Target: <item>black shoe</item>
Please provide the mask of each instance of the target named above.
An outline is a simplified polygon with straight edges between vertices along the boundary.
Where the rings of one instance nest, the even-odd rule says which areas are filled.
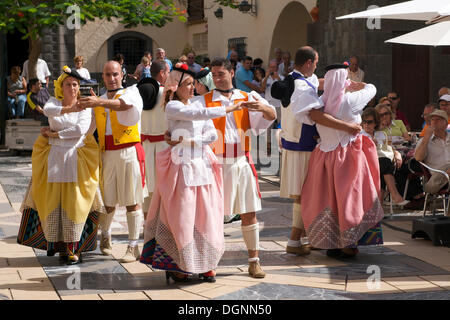
[[[54,249],[49,249],[51,250],[47,250],[47,256],[55,256],[56,252],[56,250]]]
[[[166,271],[166,279],[167,285],[170,285],[170,279],[174,280],[176,282],[189,282],[190,280],[187,275],[184,275],[180,277],[175,274],[177,274],[176,272]]]
[[[332,257],[334,257],[335,258],[340,256],[342,251],[341,249],[328,249],[326,252],[327,256]]]

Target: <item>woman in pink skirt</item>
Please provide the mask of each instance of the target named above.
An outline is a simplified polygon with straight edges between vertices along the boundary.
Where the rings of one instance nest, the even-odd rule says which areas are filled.
[[[357,245],[371,245],[382,244],[381,228],[379,224],[384,215],[380,199],[380,185],[379,168],[376,147],[370,139],[363,135],[352,136],[347,133],[317,124],[317,128],[320,135],[320,142],[313,152],[309,163],[308,174],[302,192],[302,215],[306,231],[312,246],[321,249],[327,249],[327,255],[332,256],[350,257],[358,254]],[[324,94],[314,102],[299,107],[296,111],[296,117],[304,123],[313,124],[310,115],[311,111],[324,107],[324,112],[344,121],[352,123],[361,123],[361,112],[367,104],[376,94],[376,87],[370,84],[356,83],[348,80],[348,64],[338,65],[326,67]]]
[[[224,218],[223,197],[223,187],[221,166],[208,145],[218,139],[215,127],[211,119],[221,117],[240,108],[239,106],[207,108],[190,100],[194,94],[194,73],[189,70],[185,64],[177,64],[166,80],[164,98],[166,99],[165,112],[172,141],[181,141],[176,145],[156,154],[157,176],[155,189],[146,219],[144,234],[145,241],[140,261],[157,269],[165,270],[168,283],[170,278],[178,282],[190,281],[189,274],[198,274],[206,281],[215,282],[215,270],[224,251],[223,222]]]

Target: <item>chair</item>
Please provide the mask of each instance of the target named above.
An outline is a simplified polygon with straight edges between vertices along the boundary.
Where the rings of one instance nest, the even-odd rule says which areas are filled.
[[[432,204],[432,212],[434,216],[436,212],[436,208],[435,201],[441,197],[443,201],[444,211],[444,215],[449,216],[449,207],[450,197],[449,199],[450,191],[450,178],[448,174],[444,171],[433,168],[429,166],[422,162],[419,162],[422,167],[424,174],[424,180],[423,178],[424,185],[431,177],[431,172],[439,173],[445,176],[447,180],[447,185],[438,192],[434,194],[426,193],[425,195],[425,199],[423,212],[423,216],[425,217],[428,200],[428,198],[431,198]]]

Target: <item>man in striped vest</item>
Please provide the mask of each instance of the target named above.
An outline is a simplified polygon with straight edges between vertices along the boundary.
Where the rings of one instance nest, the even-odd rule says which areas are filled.
[[[123,73],[120,64],[114,61],[108,61],[103,67],[103,80],[108,91],[100,97],[93,96],[82,98],[79,105],[83,108],[93,108],[99,140],[99,145],[102,152],[101,157],[102,162],[100,184],[104,203],[107,213],[100,216],[100,227],[102,231],[102,236],[100,246],[101,252],[106,255],[112,254],[111,237],[111,225],[114,215],[116,205],[125,206],[127,210],[127,221],[129,233],[129,245],[121,263],[135,262],[140,256],[137,242],[139,238],[140,231],[143,221],[141,205],[148,193],[145,184],[145,171],[144,167],[145,155],[141,144],[140,129],[140,122],[143,104],[139,91],[136,86],[122,88]]]
[[[219,138],[212,146],[215,153],[223,165],[224,196],[225,202],[224,207],[226,215],[240,214],[242,221],[242,233],[249,255],[249,275],[256,278],[264,278],[265,274],[260,265],[258,256],[259,246],[259,226],[256,216],[256,212],[261,210],[261,199],[256,171],[250,156],[250,129],[260,133],[268,129],[276,118],[276,109],[255,92],[247,93],[233,88],[232,83],[234,72],[229,60],[219,58],[214,60],[211,65],[213,78],[216,89],[202,96],[194,98],[192,102],[200,102],[206,107],[227,106],[242,103],[243,109],[229,114],[225,117],[213,119]]]

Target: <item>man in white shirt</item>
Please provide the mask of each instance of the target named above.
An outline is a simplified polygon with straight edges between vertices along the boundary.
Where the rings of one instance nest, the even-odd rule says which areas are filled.
[[[36,63],[36,77],[40,80],[41,84],[48,88],[50,73],[47,63],[42,59],[38,58],[37,62]],[[28,69],[29,60],[26,60],[23,65],[22,74],[22,75],[27,81],[27,83],[30,79],[29,80],[30,73]]]
[[[268,71],[266,75],[262,82],[262,88],[265,92],[265,98],[269,104],[275,107],[277,112],[277,121],[280,122],[281,120],[281,109],[282,105],[280,100],[273,98],[271,94],[271,89],[274,82],[278,81],[282,81],[285,77],[278,75],[278,66],[277,61],[274,59],[269,62],[269,66]]]
[[[350,62],[350,66],[348,72],[348,78],[353,81],[358,82],[362,82],[364,81],[364,77],[365,75],[363,70],[359,68],[359,58],[355,56],[353,57],[351,57],[349,61]]]
[[[295,62],[291,61],[291,56],[290,52],[284,52],[282,58],[282,62],[283,63],[279,64],[278,71],[279,76],[286,77],[289,73],[293,71],[294,67],[294,63]]]
[[[422,161],[427,165],[435,169],[445,171],[450,175],[450,136],[447,131],[448,121],[448,117],[447,112],[440,110],[435,110],[430,116],[431,124],[425,131],[424,136],[417,144],[415,152],[415,159],[418,161]],[[448,182],[446,178],[443,174],[431,172],[432,176],[424,187],[424,191],[428,193],[438,193]]]
[[[107,214],[101,214],[99,223],[102,233],[100,248],[103,254],[108,255],[112,254],[111,237],[111,225],[114,215],[116,205],[125,206],[127,210],[127,221],[129,233],[129,244],[125,255],[121,260],[122,264],[139,260],[140,254],[138,247],[138,241],[143,221],[143,214],[140,206],[148,194],[145,184],[144,164],[145,160],[145,153],[140,142],[140,122],[143,104],[139,91],[135,85],[122,89],[123,72],[120,64],[115,61],[108,61],[103,68],[103,80],[108,91],[100,97],[93,96],[81,98],[79,104],[81,108],[92,108],[99,138],[99,144],[102,154],[101,188],[103,200]]]
[[[143,208],[145,218],[149,207],[156,180],[156,153],[162,151],[169,146],[164,140],[164,134],[167,129],[167,122],[163,105],[164,101],[163,97],[164,85],[169,74],[170,70],[168,64],[163,60],[156,60],[151,67],[151,78],[143,78],[137,85],[143,101],[143,108],[141,120],[141,139],[145,154],[145,170],[146,182],[149,195],[144,201]]]

